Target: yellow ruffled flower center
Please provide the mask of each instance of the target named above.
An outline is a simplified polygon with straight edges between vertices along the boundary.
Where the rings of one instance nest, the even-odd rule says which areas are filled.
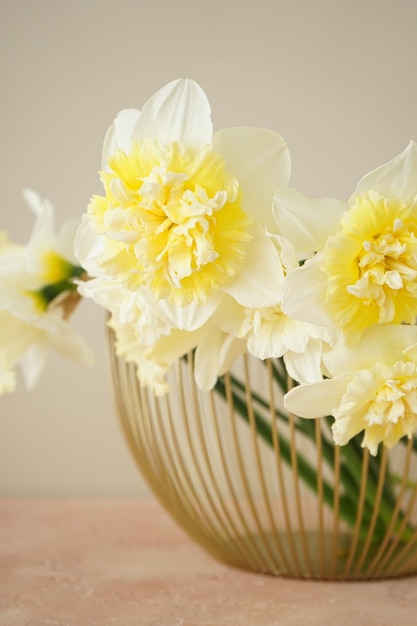
[[[363,446],[369,448],[372,454],[376,454],[379,443],[383,442],[387,447],[392,448],[403,436],[412,437],[417,428],[417,366],[410,362],[398,361],[392,367],[377,362],[368,370],[358,371],[349,385],[339,408],[334,412],[335,422],[332,428],[336,445],[345,445],[351,437],[363,430],[364,434]]]
[[[326,301],[333,311],[339,326],[347,331],[361,330],[374,324],[389,323],[414,323],[417,313],[417,197],[402,200],[385,198],[372,190],[356,197],[351,209],[343,216],[341,232],[328,240],[323,253],[322,266],[328,277]]]
[[[73,265],[70,261],[66,260],[53,250],[44,250],[41,255],[41,270],[36,277],[37,282],[41,283],[40,288],[26,291],[26,295],[29,295],[34,301],[38,312],[44,312],[48,309],[49,305],[59,297],[63,303],[65,298],[71,299],[75,296],[77,289],[74,279],[85,275],[85,270],[80,266]]]
[[[68,261],[62,257],[56,252],[52,250],[45,250],[42,255],[42,270],[40,277],[44,283],[49,284],[56,283],[66,279],[73,275],[74,266]]]
[[[109,274],[120,280],[128,289],[149,288],[157,299],[167,297],[177,305],[185,305],[193,301],[205,303],[212,289],[222,286],[239,271],[245,257],[245,243],[251,238],[248,232],[251,221],[241,207],[238,181],[226,172],[223,158],[208,147],[189,147],[176,142],[163,146],[155,140],[134,141],[129,155],[119,149],[109,161],[110,171],[101,174],[105,189],[105,196],[94,196],[88,209],[92,228],[105,236],[105,248],[98,261]]]

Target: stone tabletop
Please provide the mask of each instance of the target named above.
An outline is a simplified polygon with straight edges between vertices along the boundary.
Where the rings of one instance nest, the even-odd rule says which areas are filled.
[[[0,626],[307,626],[311,625],[364,626],[417,626],[417,578],[359,583],[335,583],[275,578],[234,569],[217,562],[189,539],[155,500],[149,497],[144,499],[3,498],[0,502]]]

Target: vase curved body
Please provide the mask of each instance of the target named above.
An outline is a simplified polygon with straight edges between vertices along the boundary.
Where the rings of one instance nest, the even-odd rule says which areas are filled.
[[[301,420],[295,416],[279,417],[281,397],[274,375],[273,363],[243,356],[236,375],[225,375],[218,390],[201,392],[194,382],[192,358],[179,360],[170,374],[170,392],[159,398],[138,383],[135,366],[116,357],[110,340],[114,394],[122,428],[137,465],[152,491],[172,516],[192,538],[214,557],[232,566],[280,576],[337,580],[359,580],[403,576],[417,573],[417,457],[414,440],[401,441],[391,452],[382,446],[376,460],[357,444],[346,450],[333,444],[327,420]]]

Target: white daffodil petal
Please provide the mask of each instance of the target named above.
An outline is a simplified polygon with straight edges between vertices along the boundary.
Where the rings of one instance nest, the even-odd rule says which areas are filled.
[[[103,171],[109,171],[108,160],[118,148],[127,153],[130,151],[132,135],[133,130],[138,120],[140,113],[140,111],[136,109],[126,109],[119,112],[106,134],[105,137],[102,150],[102,164],[101,166]]]
[[[275,193],[273,201],[273,214],[279,229],[283,236],[289,240],[297,253],[315,252],[322,249],[329,235],[337,231],[340,227],[340,218],[348,208],[346,204],[334,198],[310,199],[294,189],[280,189]]]
[[[284,355],[284,360],[287,371],[290,377],[301,383],[314,383],[322,380],[321,362],[322,344],[321,340],[310,340],[307,349],[302,352],[287,351]]]
[[[289,350],[293,352],[301,353],[305,351],[309,341],[311,328],[315,328],[313,325],[297,320],[291,318],[284,314],[281,315],[285,321],[286,337],[286,345]]]
[[[408,353],[409,359],[414,354],[408,349],[417,342],[417,326],[399,325],[388,325],[374,326],[366,329],[361,336],[359,341],[346,342],[331,349],[323,354],[323,361],[329,373],[333,376],[337,376],[346,372],[351,371],[370,368],[376,362],[382,362],[388,365],[392,365],[404,355]]]
[[[0,254],[0,282],[2,287],[8,286],[18,288],[20,280],[20,277],[24,275],[27,267],[27,257],[26,248],[23,246],[8,246],[1,249]]]
[[[285,278],[282,287],[282,308],[283,312],[293,319],[305,321],[322,326],[334,327],[334,323],[327,310],[324,303],[327,284],[327,279],[324,273],[320,271],[319,262],[319,256],[317,255],[300,267],[290,271]]]
[[[217,380],[218,376],[229,370],[235,358],[245,351],[245,342],[235,339],[233,336],[223,332],[220,329],[210,326],[202,336],[196,349],[194,366],[196,382],[200,389],[205,390],[209,390],[213,388]]]
[[[44,368],[48,349],[53,347],[81,363],[92,363],[92,355],[88,348],[70,327],[65,317],[70,314],[74,305],[78,300],[78,296],[74,292],[74,277],[78,274],[82,273],[82,269],[73,264],[72,239],[75,232],[75,224],[65,223],[59,238],[54,231],[54,208],[48,200],[42,200],[38,194],[31,190],[24,190],[24,199],[37,217],[27,246],[15,246],[3,238],[0,247],[0,360],[5,359],[6,367],[0,361],[0,368],[10,370],[17,365],[21,366],[27,387],[31,389],[37,383]]]
[[[169,386],[166,380],[166,375],[169,368],[169,364],[162,362],[158,362],[153,358],[148,356],[148,349],[139,343],[134,326],[130,324],[120,324],[112,318],[107,322],[114,332],[114,341],[116,353],[118,356],[135,365],[137,377],[142,386],[147,386],[154,393],[158,396],[166,394],[169,390]]]
[[[236,335],[244,319],[244,307],[237,303],[235,299],[226,294],[223,294],[219,305],[213,313],[211,320],[216,327],[229,334]]]
[[[195,81],[188,79],[179,79],[169,83],[157,92],[147,101],[143,107],[133,133],[133,139],[154,138],[164,145],[171,142],[178,141],[190,146],[202,146],[211,143],[213,131],[211,119],[211,109],[206,95],[200,86]]]
[[[230,371],[231,368],[235,360],[240,356],[246,353],[246,341],[230,336],[223,342],[222,348],[220,354],[219,362],[218,375],[221,376]]]
[[[105,248],[105,244],[104,237],[91,229],[89,222],[89,216],[84,214],[75,236],[73,248],[75,256],[78,260],[91,276],[95,276],[98,272],[98,266],[96,262],[101,256]]]
[[[28,349],[19,361],[22,371],[26,387],[28,391],[32,390],[38,383],[46,364],[47,354],[47,345],[42,342],[37,342],[29,347]]]
[[[35,271],[41,273],[43,262],[43,255],[47,252],[56,252],[57,245],[57,241],[55,233],[54,211],[52,206],[46,200],[43,204],[43,210],[38,216],[33,228],[27,247],[27,253],[31,271]]]
[[[71,327],[71,326],[56,313],[50,313],[43,315],[42,320],[43,332],[47,345],[54,349],[70,360],[82,364],[92,366],[95,360],[93,354],[90,349],[81,338]]]
[[[132,297],[136,294],[128,293],[116,282],[110,278],[105,276],[101,276],[78,284],[78,293],[83,297],[90,298],[95,302],[106,309],[111,312],[124,308],[124,299]],[[125,322],[128,322],[132,320],[126,319]]]
[[[280,235],[268,234],[274,242],[279,252],[282,264],[286,272],[299,266],[299,258],[296,253],[293,246],[288,239]]]
[[[192,331],[196,330],[205,324],[208,319],[212,316],[220,301],[221,297],[221,293],[217,293],[205,304],[199,304],[195,302],[183,307],[178,307],[173,305],[167,300],[163,300],[156,303],[155,308],[161,320],[169,326],[181,330]]]
[[[272,242],[258,226],[251,230],[255,236],[247,245],[247,256],[238,275],[231,280],[222,290],[234,298],[239,304],[252,308],[262,308],[276,305],[279,301],[281,284],[283,279],[283,271],[277,250]]]
[[[30,317],[27,321],[23,321],[16,315],[22,313],[18,310],[13,313],[6,310],[0,310],[0,349],[5,355],[9,363],[13,365],[19,360],[32,343],[36,342],[40,333],[39,329],[34,325],[30,323]],[[7,302],[1,305],[6,306]]]
[[[331,415],[335,408],[339,406],[347,385],[352,378],[353,374],[347,374],[333,379],[328,379],[315,383],[299,385],[288,392],[284,397],[284,405],[287,410],[296,415],[306,418],[312,418],[323,417],[327,415]]]
[[[273,195],[276,189],[287,186],[290,178],[291,164],[289,151],[287,145],[280,135],[267,129],[252,127],[227,128],[216,132],[213,138],[213,148],[222,155],[226,162],[227,170],[239,180],[242,193],[242,206],[247,213],[258,222],[265,225],[272,225],[271,206]]]
[[[23,189],[22,194],[23,198],[27,205],[38,218],[44,211],[44,204],[39,194],[31,189]]]
[[[219,364],[219,354],[222,348],[224,340],[229,336],[218,329],[214,328],[203,336],[196,350],[194,362],[194,369],[196,382],[200,389],[207,390],[212,389],[216,382],[218,376]]]
[[[194,349],[204,335],[201,329],[191,332],[181,330],[173,329],[169,335],[162,337],[152,346],[148,352],[149,356],[157,362],[162,362],[170,365],[176,360]]]
[[[57,246],[61,253],[64,259],[65,258],[74,264],[78,263],[74,253],[74,242],[77,231],[80,224],[80,220],[78,218],[74,218],[66,221],[63,225],[59,233],[57,241]]]
[[[250,353],[260,359],[274,358],[281,357],[285,351],[284,334],[285,333],[286,319],[284,315],[278,314],[275,319],[267,320],[262,320],[259,325],[257,332],[251,332],[247,338],[247,346]]]
[[[398,155],[393,159],[377,168],[366,175],[360,180],[352,197],[369,190],[373,190],[385,197],[390,198],[406,198],[417,194],[417,142],[411,141],[407,147]]]

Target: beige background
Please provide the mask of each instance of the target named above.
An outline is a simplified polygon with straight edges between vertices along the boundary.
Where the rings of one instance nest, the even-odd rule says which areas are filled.
[[[400,152],[417,133],[416,37],[417,3],[413,0],[255,0],[238,1],[228,0],[71,0],[0,0],[0,98],[1,226],[16,240],[25,243],[33,222],[21,199],[21,188],[31,186],[54,203],[59,221],[82,214],[92,193],[101,192],[98,177],[102,139],[117,110],[130,106],[138,108],[154,91],[173,78],[189,76],[199,81],[210,98],[215,126],[246,125],[266,126],[280,132],[289,143],[293,160],[292,185],[311,195],[335,195],[347,199],[361,175]],[[14,494],[70,494],[137,493],[146,491],[122,439],[113,408],[106,359],[103,313],[92,303],[83,303],[73,321],[94,349],[98,363],[92,371],[76,367],[57,357],[51,358],[40,387],[28,394],[20,383],[18,394],[0,398],[0,492]]]

